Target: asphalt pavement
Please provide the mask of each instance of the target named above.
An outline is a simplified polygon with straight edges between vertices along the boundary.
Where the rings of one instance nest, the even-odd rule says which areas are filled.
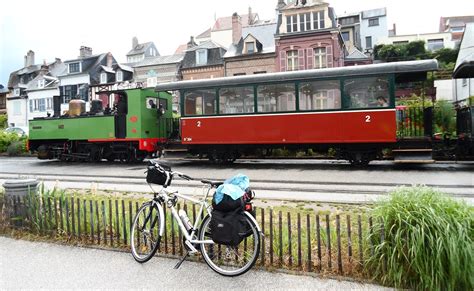
[[[221,276],[211,270],[204,263],[186,262],[178,270],[172,269],[178,260],[156,257],[144,264],[136,263],[129,253],[68,246],[54,244],[16,240],[10,238],[0,237],[0,289],[126,289],[185,290],[292,290],[300,289],[313,290],[382,290],[381,286],[305,276],[292,275],[275,272],[268,272],[254,269],[241,276],[230,278]]]

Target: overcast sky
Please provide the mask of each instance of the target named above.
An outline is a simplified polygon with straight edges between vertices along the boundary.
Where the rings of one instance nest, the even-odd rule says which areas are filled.
[[[7,86],[9,73],[23,67],[24,56],[29,49],[34,50],[36,63],[42,63],[45,58],[49,63],[56,57],[66,60],[76,58],[79,53],[79,46],[84,45],[92,47],[94,54],[107,52],[111,52],[119,62],[124,62],[126,53],[131,49],[132,37],[137,35],[139,42],[153,41],[162,55],[172,54],[179,45],[188,42],[190,35],[197,35],[213,25],[215,17],[229,16],[234,12],[246,15],[249,5],[263,19],[274,19],[277,0],[190,0],[158,1],[135,0],[131,1],[95,0],[68,1],[50,0],[8,0],[2,2],[0,13],[0,84]],[[334,0],[329,2],[338,15],[374,8],[387,7],[389,28],[393,23],[397,23],[397,34],[425,33],[438,31],[440,16],[474,15],[474,0],[431,1],[409,0]]]

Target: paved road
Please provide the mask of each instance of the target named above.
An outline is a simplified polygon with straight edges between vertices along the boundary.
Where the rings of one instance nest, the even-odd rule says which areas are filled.
[[[304,289],[339,290],[346,289],[381,290],[380,286],[304,276],[299,276],[253,270],[244,275],[234,278],[226,278],[215,273],[204,264],[193,262],[185,262],[179,270],[173,270],[176,260],[156,257],[144,265],[134,262],[130,254],[119,252],[57,245],[46,243],[36,243],[0,237],[0,289],[132,289],[174,290],[178,289],[195,290],[275,290]]]
[[[474,163],[448,163],[425,165],[395,165],[390,162],[377,162],[365,169],[355,169],[346,163],[335,161],[293,160],[239,160],[235,165],[216,165],[201,161],[193,162],[178,160],[167,160],[173,169],[181,171],[197,178],[222,180],[238,173],[244,173],[250,177],[252,187],[257,190],[258,197],[268,199],[298,200],[328,202],[368,202],[376,199],[400,185],[424,184],[435,187],[458,198],[474,203]],[[144,164],[96,163],[63,163],[56,161],[41,161],[34,158],[13,158],[1,157],[0,162],[0,183],[5,180],[27,175],[40,178],[49,186],[53,186],[59,181],[59,186],[65,188],[91,188],[91,183],[99,189],[148,192],[149,188],[144,182]],[[199,182],[187,182],[176,180],[174,184],[182,193],[195,194]]]

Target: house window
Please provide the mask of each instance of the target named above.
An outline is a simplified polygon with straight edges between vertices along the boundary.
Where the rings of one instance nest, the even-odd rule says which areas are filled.
[[[104,72],[100,74],[100,83],[103,84],[107,83],[107,73]]]
[[[34,100],[29,100],[29,111],[32,112],[34,111]]]
[[[325,28],[324,15],[325,17],[324,11],[321,11],[317,12],[313,12],[313,29],[321,29]]]
[[[47,110],[51,110],[52,108],[53,98],[47,98],[46,101],[47,103],[46,108]]]
[[[342,37],[345,42],[350,41],[350,35],[348,31],[344,32],[341,32]]]
[[[120,70],[119,69],[116,73],[116,82],[122,82],[123,80],[123,72]]]
[[[253,42],[246,42],[247,53],[250,54],[255,52],[255,43]]]
[[[20,92],[21,93],[19,88],[15,88],[14,91],[14,96],[20,96]]]
[[[148,78],[147,79],[147,83],[146,87],[155,87],[157,84],[157,77],[150,77]]]
[[[408,41],[393,41],[393,44],[396,45],[408,44],[410,42]]]
[[[287,32],[297,32],[298,30],[298,15],[294,14],[296,15],[293,15],[287,16]]]
[[[314,51],[314,68],[318,69],[321,68],[327,68],[327,61],[326,48],[315,48]]]
[[[372,26],[379,26],[379,18],[373,18],[369,19],[369,27]]]
[[[292,50],[287,52],[287,70],[289,71],[293,71],[298,70],[298,51],[296,50]]]
[[[203,65],[207,64],[207,51],[206,49],[196,50],[196,64],[199,65]]]
[[[43,79],[39,80],[38,81],[38,87],[39,89],[43,89],[45,85],[45,80]]]
[[[46,106],[45,102],[46,103],[44,98],[40,99],[38,99],[38,109],[41,113],[42,112],[46,111]]]
[[[77,63],[73,63],[69,64],[69,73],[76,73],[80,72],[80,64],[78,61]]]
[[[428,39],[427,44],[427,49],[431,51],[433,51],[444,48],[444,40],[442,39]]]
[[[367,36],[366,39],[366,49],[368,49],[372,48],[372,38],[371,36]]]
[[[63,95],[63,103],[68,103],[77,96],[77,85],[67,85],[62,88],[61,92]]]

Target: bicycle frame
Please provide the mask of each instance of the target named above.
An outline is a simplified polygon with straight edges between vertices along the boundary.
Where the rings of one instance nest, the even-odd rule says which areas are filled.
[[[183,235],[191,244],[214,244],[213,240],[197,240],[193,239],[198,229],[199,223],[201,220],[200,218],[205,208],[209,216],[211,213],[209,210],[209,205],[206,201],[212,188],[208,187],[206,194],[202,200],[195,199],[186,195],[180,194],[176,191],[174,192],[170,192],[164,188],[160,191],[159,195],[162,199],[165,205],[161,205],[156,201],[152,202],[160,209],[160,215],[164,216],[162,207],[167,207],[167,204],[170,199],[169,195],[172,194],[177,197],[186,200],[190,201],[194,204],[199,204],[200,206],[199,210],[197,215],[198,219],[195,218],[194,224],[191,233],[188,233],[174,205],[172,203],[169,207],[171,211],[173,218],[176,220]],[[163,234],[164,227],[160,227],[160,236],[164,235]],[[194,247],[187,245],[193,249]],[[161,220],[164,222],[164,219]]]

